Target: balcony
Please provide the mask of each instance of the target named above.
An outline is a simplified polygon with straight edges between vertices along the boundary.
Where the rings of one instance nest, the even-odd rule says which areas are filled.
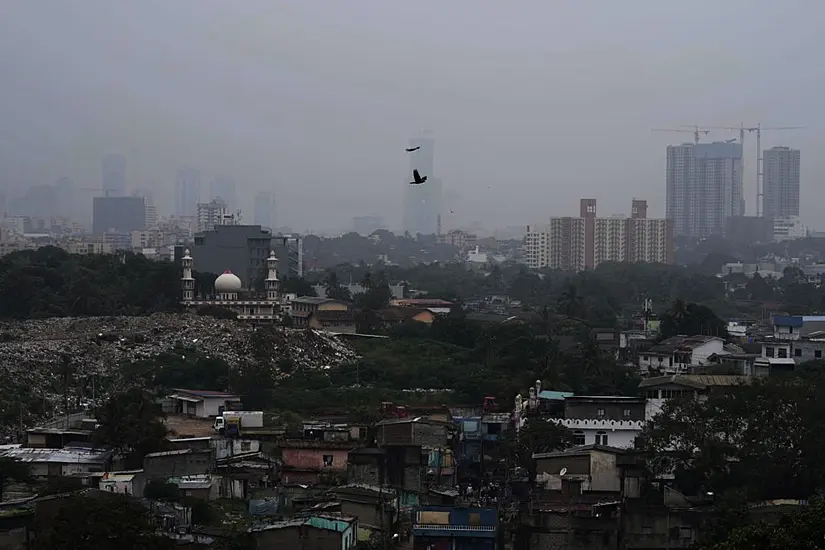
[[[494,526],[476,525],[478,526],[464,525],[417,524],[412,526],[413,535],[417,537],[462,537],[485,538],[496,538],[498,529]]]

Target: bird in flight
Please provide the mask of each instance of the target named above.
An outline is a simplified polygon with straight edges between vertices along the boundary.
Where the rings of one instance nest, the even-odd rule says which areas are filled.
[[[411,185],[416,185],[425,183],[427,180],[427,176],[420,176],[420,175],[417,169],[413,169],[413,175],[414,181],[410,182]]]
[[[415,146],[417,147],[407,148],[406,151],[409,152],[413,152],[421,148],[419,147],[421,146]]]

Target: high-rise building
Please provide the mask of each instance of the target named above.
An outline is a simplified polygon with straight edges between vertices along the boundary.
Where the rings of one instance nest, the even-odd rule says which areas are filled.
[[[745,207],[742,182],[742,144],[715,142],[707,144],[686,144],[667,147],[667,188],[666,217],[671,223],[675,236],[702,237],[714,234],[724,234],[727,220],[730,216],[740,216],[744,214]]]
[[[371,215],[357,216],[352,218],[352,231],[364,236],[368,236],[377,230],[386,229],[386,225],[384,217],[376,214],[369,214]]]
[[[236,187],[235,183],[232,179],[225,176],[219,176],[212,181],[210,185],[211,200],[220,199],[225,203],[228,210],[233,212],[239,207],[236,198]]]
[[[253,221],[255,225],[259,225],[266,229],[272,229],[275,224],[275,209],[274,194],[270,192],[259,192],[256,196],[253,211]]]
[[[420,233],[425,235],[436,234],[438,230],[438,218],[441,212],[442,186],[442,181],[434,176],[434,140],[430,138],[415,138],[410,140],[409,148],[420,147],[416,151],[409,153],[410,157],[409,171],[404,181],[403,222],[403,229],[413,235]],[[427,176],[427,182],[419,185],[410,185],[414,168],[418,170],[421,176]]]
[[[197,206],[200,201],[200,196],[201,176],[199,171],[190,167],[179,168],[177,172],[175,191],[175,215],[179,217],[191,217],[197,215]]]
[[[144,229],[146,222],[146,211],[144,199],[140,197],[94,197],[93,202],[93,233],[99,235],[110,233],[131,234],[131,232]]]
[[[199,203],[197,206],[197,231],[201,232],[213,230],[216,226],[231,225],[235,224],[234,216],[229,212],[225,203],[222,199],[217,198],[208,203]]]
[[[767,218],[777,218],[798,217],[800,212],[800,151],[786,147],[774,147],[763,152],[763,216]]]
[[[102,164],[102,183],[101,188],[104,197],[119,197],[124,196],[126,185],[126,157],[116,154],[111,154],[104,157]]]
[[[602,218],[597,216],[595,199],[582,199],[580,203],[580,215],[576,217],[552,217],[547,225],[528,226],[525,238],[525,256],[528,267],[537,269],[548,268],[569,271],[579,271],[595,267],[605,262],[673,263],[673,247],[667,219],[647,219],[647,201],[633,200],[631,218],[618,216]]]

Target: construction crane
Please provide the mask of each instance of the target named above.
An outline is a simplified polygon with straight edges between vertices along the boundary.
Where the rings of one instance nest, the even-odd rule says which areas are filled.
[[[797,130],[806,128],[802,126],[792,126],[762,127],[760,122],[755,126],[747,127],[742,124],[738,127],[727,127],[723,126],[715,127],[708,127],[712,129],[739,130],[739,137],[740,143],[743,147],[743,153],[741,161],[741,169],[744,175],[744,140],[746,131],[749,133],[756,132],[757,163],[756,164],[756,217],[760,217],[763,214],[761,204],[763,197],[763,163],[761,143],[761,135],[762,131],[774,131]]]
[[[692,133],[694,136],[694,143],[698,145],[700,138],[700,134],[708,135],[711,131],[708,129],[700,128],[697,126],[691,126],[694,130],[690,130],[679,128],[655,128],[651,131],[660,132],[667,132],[688,133]]]

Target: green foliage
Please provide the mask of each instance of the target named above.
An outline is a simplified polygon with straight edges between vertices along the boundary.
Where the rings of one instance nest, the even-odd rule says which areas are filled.
[[[59,508],[55,517],[46,524],[41,526],[35,545],[36,549],[61,550],[93,549],[100,550],[170,550],[175,547],[174,540],[154,535],[154,528],[147,510],[139,501],[122,495],[110,494],[93,496],[75,496],[59,501]]]
[[[520,466],[527,469],[533,479],[536,470],[533,455],[537,453],[546,453],[564,449],[570,447],[573,443],[573,433],[564,426],[539,418],[528,418],[526,423],[517,433],[513,430],[507,431],[502,438],[500,452],[509,459],[510,467]]]
[[[660,335],[663,339],[678,335],[695,335],[699,334],[716,336],[727,339],[727,324],[715,315],[711,308],[693,303],[686,303],[680,299],[676,299],[661,320]]]
[[[6,457],[0,457],[0,500],[2,500],[4,490],[11,482],[32,483],[32,478],[30,469],[28,465],[14,458]]]
[[[99,447],[109,447],[125,455],[126,468],[142,468],[143,457],[147,454],[164,450],[167,444],[166,436],[168,432],[162,420],[164,416],[158,404],[154,402],[150,396],[142,390],[136,388],[112,396],[94,412],[99,424],[93,435],[93,440]]]
[[[282,293],[289,294],[291,293],[300,296],[316,296],[317,294],[313,285],[303,278],[295,277],[287,277],[281,281],[280,289]]]
[[[351,301],[352,298],[347,288],[343,286],[339,280],[337,273],[335,271],[329,270],[326,274],[324,281],[324,285],[327,298],[346,301]]]
[[[825,503],[822,498],[816,498],[811,501],[809,506],[804,506],[793,512],[782,516],[777,523],[769,523],[763,522],[740,525],[730,531],[722,542],[707,545],[702,548],[709,550],[751,550],[757,548],[761,550],[808,550],[825,549]]]
[[[714,392],[704,401],[686,398],[667,402],[661,414],[647,424],[637,444],[657,457],[656,471],[675,470],[677,487],[687,495],[709,492],[719,495],[741,491],[748,502],[779,498],[806,499],[816,490],[825,487],[825,440],[821,437],[825,424],[825,403],[821,398],[825,385],[825,377],[817,373],[806,377],[775,377],[739,387],[726,392]]]
[[[53,246],[12,253],[0,258],[0,318],[39,318],[55,316],[118,315],[140,315],[156,312],[177,310],[180,297],[180,275],[176,266],[171,262],[157,262],[136,254],[128,253],[97,255],[73,255]]]

